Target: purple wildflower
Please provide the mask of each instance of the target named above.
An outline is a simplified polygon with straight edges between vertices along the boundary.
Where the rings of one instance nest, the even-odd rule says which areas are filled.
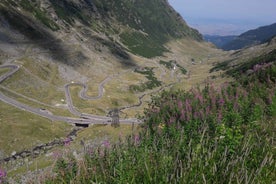
[[[198,119],[199,117],[199,113],[198,112],[194,112],[194,116],[193,114],[194,118],[194,119]]]
[[[95,165],[92,169],[93,174],[95,174],[97,170],[97,167]]]
[[[203,103],[203,96],[199,93],[196,94],[196,100],[197,98],[202,105]]]
[[[257,64],[253,67],[254,72],[255,72],[261,69],[263,67],[261,65]]]
[[[99,150],[99,155],[100,157],[104,157],[105,155],[105,151],[102,149]]]
[[[207,112],[205,112],[206,116],[210,115],[211,109],[211,107],[209,106],[207,106],[205,111]]]
[[[186,99],[185,104],[187,113],[190,112],[192,112],[192,108],[191,103],[189,99]]]
[[[248,92],[244,90],[242,92],[243,97],[247,97],[248,96]]]
[[[106,141],[103,141],[102,145],[106,148],[110,148],[111,145],[109,141],[108,140],[104,140]]]
[[[94,149],[92,148],[94,147],[89,147],[87,150],[87,154],[91,156],[93,156],[95,153]]]
[[[64,141],[64,146],[69,146],[71,142],[71,138],[67,137]]]
[[[202,95],[199,96],[199,101],[200,101],[202,105],[204,101],[204,100]]]
[[[223,92],[224,97],[228,102],[230,98],[229,99],[229,95],[226,88],[225,88]]]
[[[2,183],[7,175],[6,171],[0,168],[0,183]]]
[[[205,115],[202,109],[201,109],[199,113],[200,114],[200,118],[202,121],[205,117]]]
[[[270,93],[268,96],[268,104],[271,105],[272,105],[273,101],[273,94]]]
[[[219,101],[220,106],[223,106],[225,103],[224,99],[222,97]]]
[[[234,110],[236,110],[237,111],[239,107],[238,103],[236,101],[234,104]]]
[[[223,90],[224,89],[227,89],[229,85],[229,83],[228,82],[224,82],[222,85]]]
[[[153,108],[152,111],[154,113],[159,113],[161,111],[157,108]]]
[[[271,61],[270,63],[258,64],[256,64],[253,68],[254,72],[256,72],[262,69],[262,70],[272,65]]]
[[[212,83],[210,88],[209,92],[214,93],[215,91],[215,87],[214,83]]]
[[[236,100],[240,99],[239,98],[239,91],[237,91],[235,97]]]
[[[58,151],[54,151],[52,156],[53,156],[54,159],[58,159],[62,157],[62,153]]]
[[[181,110],[180,120],[183,120],[181,121],[185,120],[185,111],[183,110]]]
[[[170,119],[168,123],[168,125],[169,125],[173,124],[176,120],[176,118],[174,117],[170,117]]]
[[[134,144],[136,145],[140,143],[140,136],[139,135],[135,135],[134,138]]]
[[[215,110],[216,106],[216,98],[213,94],[211,97],[212,108],[214,108]]]

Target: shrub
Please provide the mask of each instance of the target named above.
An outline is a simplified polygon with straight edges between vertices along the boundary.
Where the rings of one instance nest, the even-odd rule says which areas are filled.
[[[131,135],[123,143],[122,139],[117,143],[112,145],[104,143],[97,147],[93,147],[86,151],[86,155],[76,171],[70,160],[56,163],[59,169],[56,178],[48,179],[49,183],[58,183],[62,182],[75,183],[230,183],[234,182],[241,183],[272,183],[276,180],[275,171],[275,143],[274,138],[275,122],[265,120],[275,112],[275,91],[276,85],[272,78],[275,65],[256,73],[246,81],[240,81],[240,83],[223,84],[220,88],[216,88],[209,83],[203,90],[196,88],[186,92],[182,91],[166,91],[153,98],[145,112],[143,128],[139,135]],[[265,82],[257,76],[269,76],[268,79],[273,82]],[[274,91],[271,103],[267,99],[267,95]],[[60,171],[67,174],[61,176]]]

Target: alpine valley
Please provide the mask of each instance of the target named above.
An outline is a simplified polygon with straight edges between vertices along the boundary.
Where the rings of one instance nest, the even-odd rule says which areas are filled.
[[[82,160],[89,148],[98,148],[111,147],[110,144],[124,144],[119,141],[130,135],[132,140],[138,141],[136,135],[144,133],[145,127],[151,127],[150,134],[166,125],[169,121],[182,122],[181,115],[173,114],[183,107],[179,102],[175,102],[176,107],[172,104],[162,110],[157,101],[157,96],[168,92],[169,99],[163,105],[173,102],[179,93],[204,89],[208,84],[218,87],[226,82],[236,82],[242,72],[249,78],[254,72],[254,66],[266,64],[275,68],[276,44],[275,37],[254,46],[234,51],[222,51],[210,43],[204,41],[202,35],[196,30],[188,26],[185,21],[169,4],[167,0],[0,0],[0,6],[0,182],[15,183],[37,183],[41,175],[50,183],[87,183],[86,177],[78,172],[101,172],[98,177],[89,179],[90,183],[156,183],[153,171],[159,168],[153,169],[146,160],[142,164],[148,171],[144,178],[149,180],[135,180],[140,178],[134,174],[132,179],[115,180],[119,173],[120,168],[114,169],[114,176],[105,170],[106,163],[83,170]],[[52,157],[66,157],[69,151],[77,162],[73,169],[67,162],[59,162]],[[174,183],[189,180],[178,180],[180,173],[163,176],[161,183]],[[170,168],[171,163],[180,164],[175,158],[180,159],[181,156],[162,156]],[[195,140],[208,134],[209,130],[205,125],[196,129],[201,135],[189,140]],[[147,114],[153,110],[167,114],[153,120]],[[58,171],[54,174],[56,165],[60,169],[64,169],[64,173],[72,173],[69,178]],[[222,137],[225,132],[237,126],[231,124],[228,129],[219,129]],[[120,158],[128,160],[124,152],[120,152]],[[198,154],[203,142],[197,143]],[[48,180],[46,173],[57,178]],[[171,133],[169,128],[164,137],[168,138]],[[7,171],[7,175],[1,177],[1,170]],[[206,183],[221,183],[217,180],[210,180]],[[103,152],[107,159],[111,151]],[[191,100],[184,100],[182,105],[189,103]],[[231,143],[242,139],[233,140],[228,137]],[[275,152],[275,140],[272,148]],[[239,121],[235,118],[228,121]],[[140,159],[129,159],[134,162]],[[275,83],[275,77],[270,80]],[[157,123],[153,128],[153,121]],[[246,181],[236,179],[232,181]],[[209,122],[208,117],[204,122]],[[218,131],[219,127],[213,126]]]

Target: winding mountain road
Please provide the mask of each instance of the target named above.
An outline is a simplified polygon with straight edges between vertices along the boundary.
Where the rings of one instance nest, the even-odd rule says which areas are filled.
[[[83,117],[84,115],[88,116],[85,118],[89,118],[89,114],[85,114],[77,111],[73,104],[71,97],[70,90],[70,86],[81,86],[82,88],[80,92],[79,93],[79,97],[85,100],[96,100],[102,98],[104,91],[104,87],[105,83],[107,83],[111,78],[112,77],[107,77],[99,84],[98,91],[98,95],[94,97],[88,96],[87,93],[88,88],[86,84],[78,82],[74,82],[67,84],[64,86],[65,90],[65,94],[68,107],[70,112],[75,115],[78,116]],[[94,117],[96,116],[92,115],[90,116]]]
[[[103,88],[104,84],[110,80],[112,78],[108,77],[106,79],[99,84],[99,92],[98,96],[94,97],[90,97],[86,95],[87,90],[87,86],[84,84],[80,83],[76,83],[66,84],[65,87],[65,93],[68,106],[70,112],[75,115],[80,117],[81,118],[76,118],[61,116],[53,115],[40,109],[31,107],[7,96],[0,92],[0,100],[19,109],[44,117],[53,121],[60,121],[69,123],[74,124],[102,124],[111,123],[111,118],[104,116],[100,116],[88,114],[85,114],[77,111],[73,105],[69,89],[70,85],[78,85],[83,86],[83,88],[80,93],[80,97],[84,99],[89,100],[93,99],[93,100],[101,98],[103,95]],[[1,76],[0,77],[0,84],[5,80],[7,79],[15,73],[20,69],[20,66],[13,64],[10,64],[6,65],[0,65],[0,68],[7,68],[11,70]],[[131,119],[122,119],[121,118],[120,123],[126,124],[137,123],[142,123],[137,119],[133,118]]]

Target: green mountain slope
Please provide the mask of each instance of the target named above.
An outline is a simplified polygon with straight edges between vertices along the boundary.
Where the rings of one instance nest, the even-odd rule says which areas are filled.
[[[177,82],[182,86],[187,77],[184,71],[195,71],[191,76],[196,76],[198,69],[189,61],[193,60],[198,63],[209,55],[209,50],[215,53],[220,52],[203,42],[201,36],[196,30],[189,28],[183,19],[170,6],[167,1],[130,1],[122,0],[116,1],[96,0],[0,0],[0,64],[10,64],[19,66],[19,71],[1,83],[0,93],[30,107],[40,110],[45,109],[54,115],[79,118],[79,114],[70,112],[64,86],[73,83],[87,84],[87,96],[99,96],[99,89],[102,89],[102,97],[94,100],[83,100],[78,94],[81,89],[80,85],[71,85],[70,90],[74,107],[81,113],[89,114],[106,117],[111,110],[115,108],[124,109],[120,116],[127,118],[131,118],[140,113],[145,106],[152,93],[159,91]],[[29,129],[26,125],[21,131],[17,131],[18,126],[13,130],[19,133],[13,137],[6,133],[1,134],[0,139],[5,141],[0,141],[0,152],[5,153],[1,157],[9,156],[12,152],[30,148],[34,143],[36,138],[30,134],[29,144],[24,148],[20,147],[24,144],[24,131]],[[14,117],[13,121],[19,125],[28,124],[30,118],[39,123],[41,118],[36,114],[28,115],[28,118],[21,118],[27,115],[21,110],[15,111],[16,107],[10,107],[11,110],[0,104],[1,117],[0,124],[4,128],[2,132],[6,132],[11,122],[10,117]],[[172,68],[166,68],[159,63],[160,60],[168,62],[176,59],[175,71],[171,72]],[[59,137],[66,134],[67,130],[56,136],[51,136],[55,133],[48,128],[44,131],[50,137]],[[1,145],[10,145],[14,138],[18,140],[11,148],[7,149]],[[8,69],[0,68],[1,77],[7,73]],[[207,72],[208,61],[200,68]],[[58,123],[54,122],[50,125],[61,127]],[[191,80],[189,85],[196,82]]]
[[[228,52],[228,56],[224,56],[223,60],[222,60],[216,64],[214,66],[210,71],[210,72],[219,71],[225,71],[226,74],[233,77],[238,78],[239,78],[241,73],[245,73],[250,76],[255,65],[264,65],[270,63],[275,63],[276,61],[276,37],[275,37],[273,38],[267,42],[251,47],[246,48],[233,52]]]
[[[259,28],[245,32],[229,43],[225,44],[227,45],[222,46],[222,49],[227,50],[237,50],[242,48],[251,46],[266,42],[274,36],[276,35],[276,23],[275,23],[268,26],[259,27]]]
[[[116,49],[114,53],[127,57],[122,51],[122,47],[126,47],[132,53],[147,57],[152,57],[160,55],[167,50],[163,45],[167,42],[172,39],[185,37],[200,41],[202,40],[202,36],[195,30],[187,26],[187,25],[180,15],[173,10],[166,0],[158,1],[148,1],[144,0],[140,1],[116,0],[118,1],[98,0],[94,1],[90,0],[79,0],[75,1],[69,0],[61,0],[57,1],[53,0],[22,0],[18,1],[8,0],[3,0],[0,4],[0,16],[5,18],[13,28],[23,33],[33,40],[42,39],[52,40],[50,32],[60,32],[77,28],[89,27],[89,33],[94,32],[106,35],[109,42],[115,43],[115,45],[108,43],[100,43]]]

